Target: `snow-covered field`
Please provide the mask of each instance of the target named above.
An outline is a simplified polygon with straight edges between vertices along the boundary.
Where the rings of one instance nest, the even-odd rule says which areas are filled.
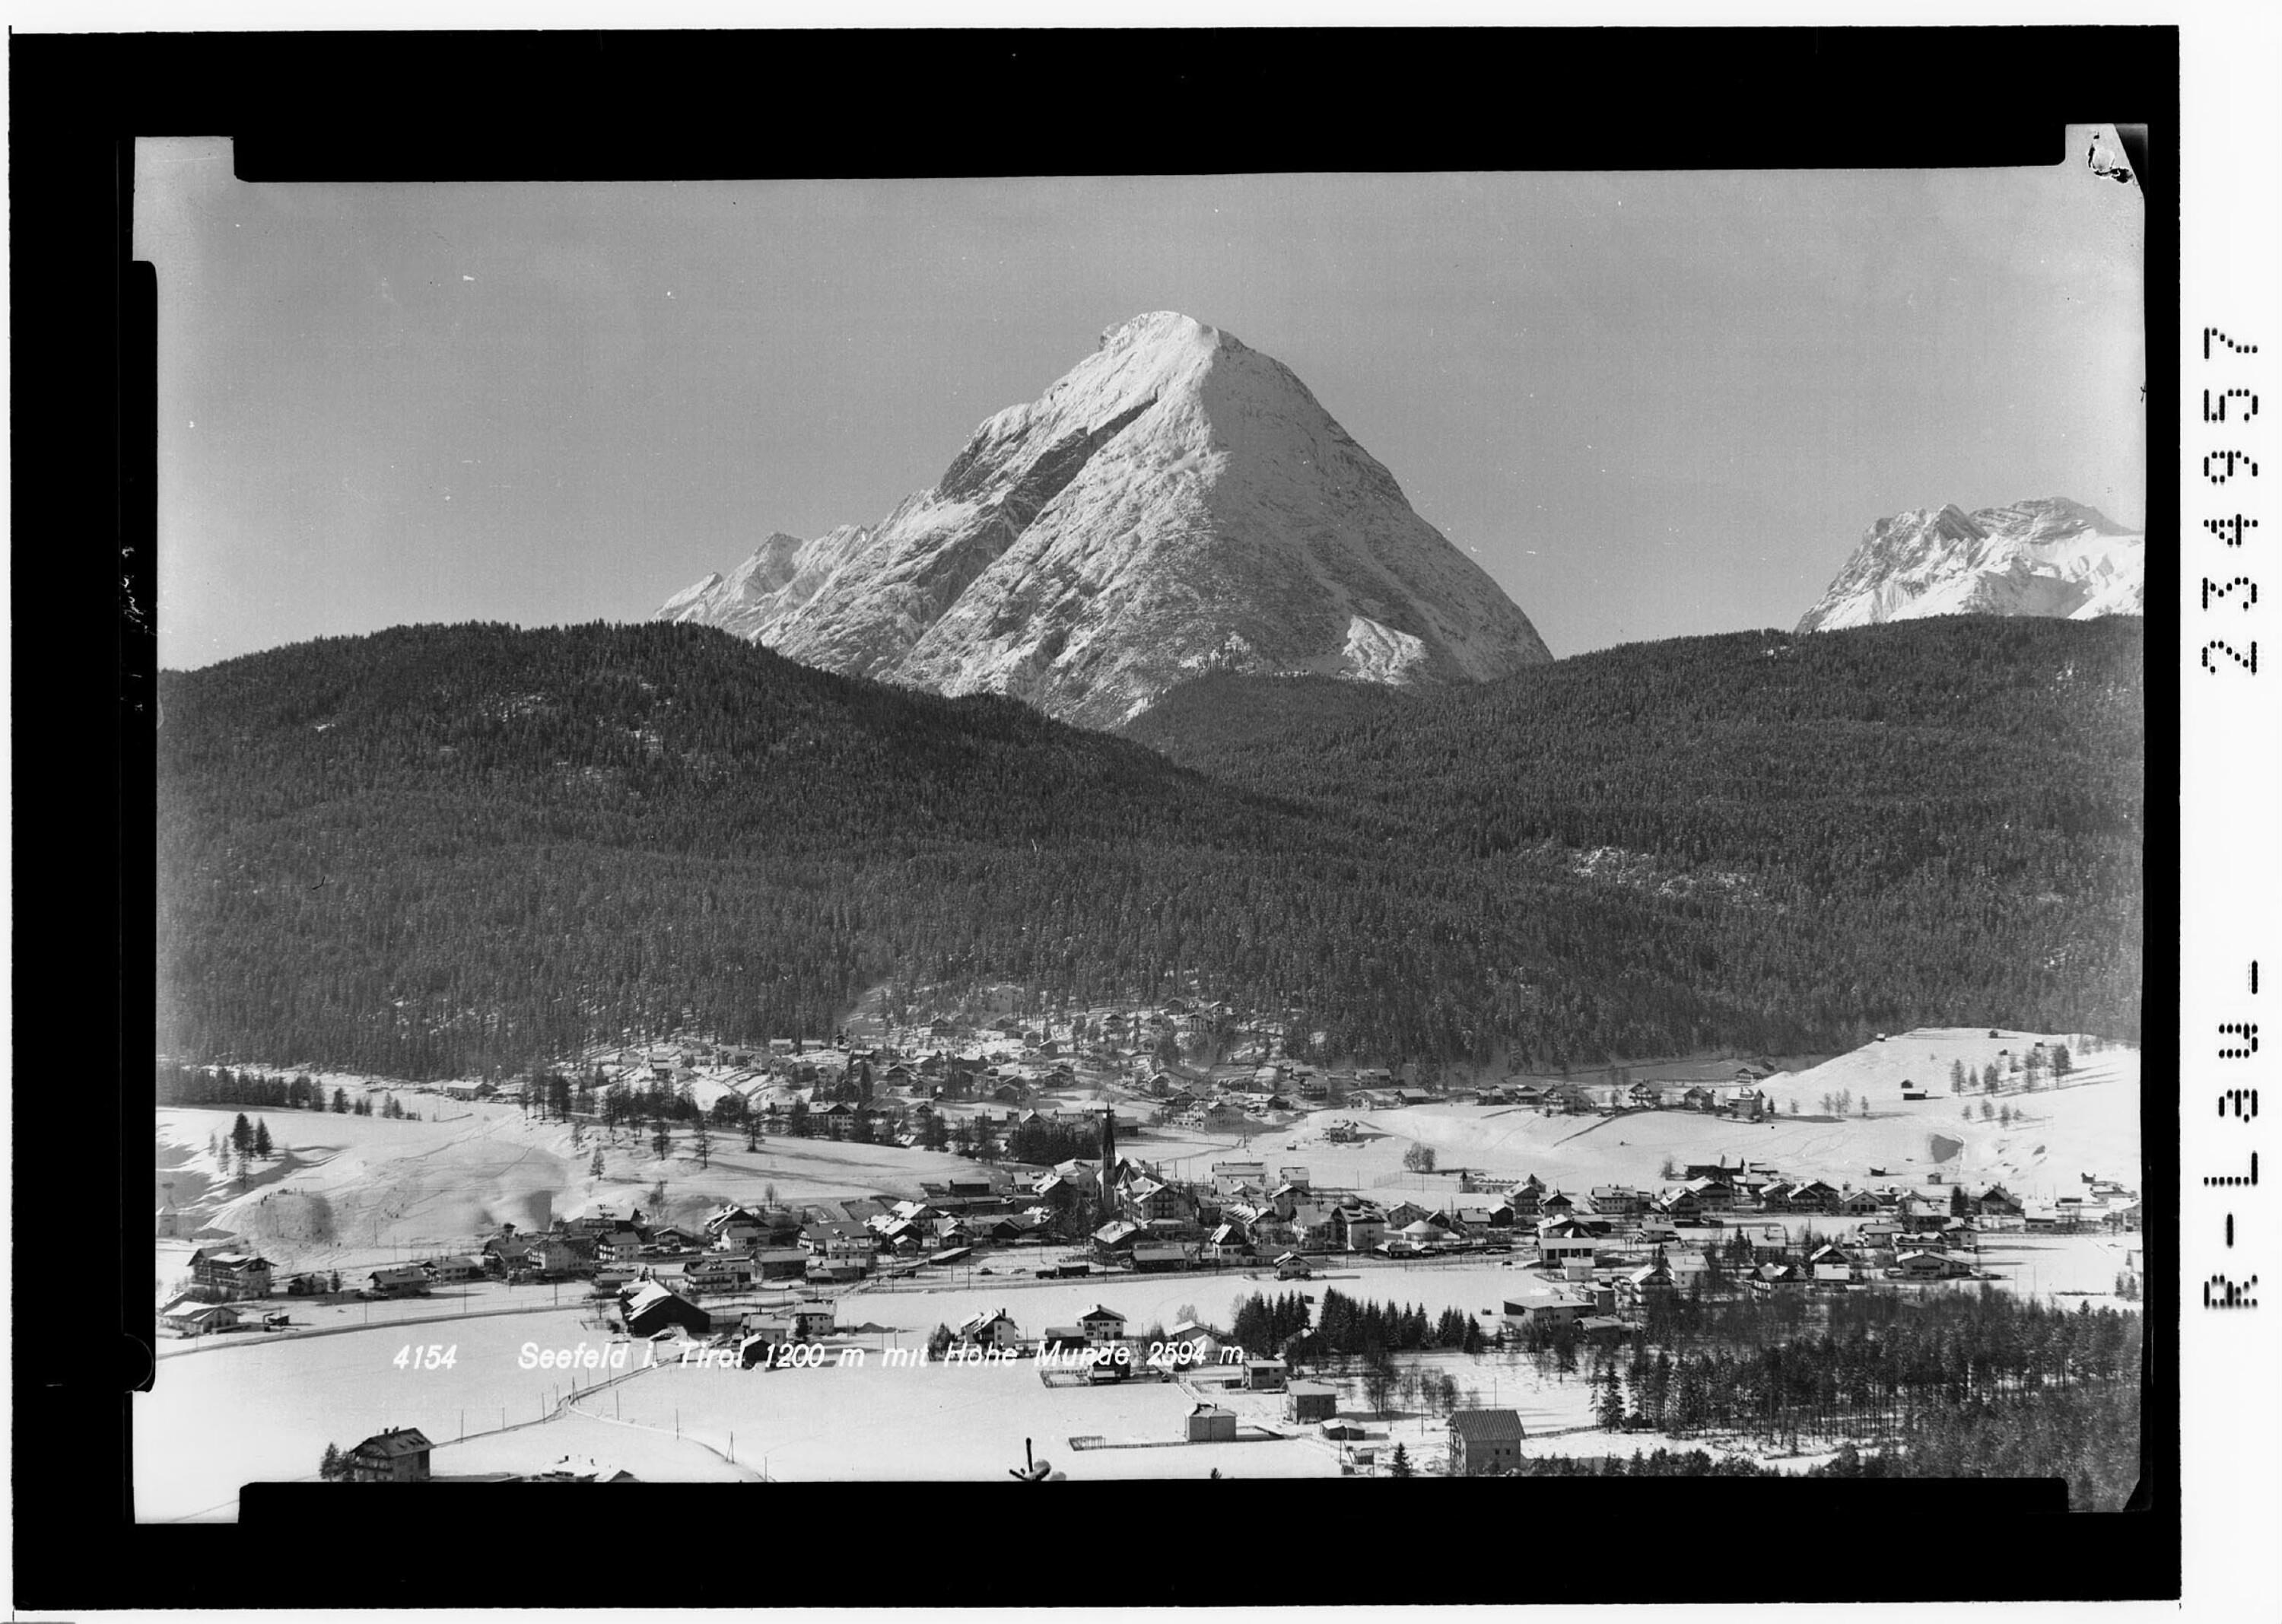
[[[772,1187],[782,1201],[796,1203],[888,1193],[916,1197],[920,1182],[974,1172],[974,1163],[946,1154],[817,1139],[770,1138],[749,1153],[741,1136],[716,1131],[707,1167],[697,1166],[686,1130],[665,1161],[628,1137],[617,1145],[589,1130],[574,1146],[570,1125],[529,1117],[514,1106],[410,1096],[414,1107],[439,1116],[417,1122],[316,1112],[259,1112],[282,1155],[253,1165],[248,1187],[240,1193],[208,1148],[212,1136],[229,1132],[235,1109],[167,1108],[158,1112],[156,1195],[183,1209],[182,1236],[204,1225],[247,1239],[285,1273],[312,1269],[364,1270],[404,1257],[466,1250],[506,1222],[527,1231],[606,1205],[623,1215],[640,1206],[650,1220],[695,1225],[723,1201],[759,1202]],[[597,1145],[604,1147],[605,1172],[595,1178],[590,1166]],[[648,1200],[659,1179],[667,1185],[662,1209]]]
[[[1762,1084],[1781,1115],[1758,1124],[1678,1109],[1599,1116],[1541,1115],[1533,1107],[1447,1106],[1318,1114],[1323,1123],[1346,1115],[1371,1137],[1353,1145],[1330,1144],[1314,1124],[1252,1136],[1246,1155],[1307,1165],[1315,1182],[1436,1205],[1458,1194],[1457,1169],[1472,1169],[1498,1189],[1529,1174],[1572,1193],[1610,1182],[1658,1189],[1664,1163],[1749,1159],[1790,1175],[1856,1185],[1921,1182],[1935,1170],[1948,1183],[2001,1183],[2022,1199],[2046,1199],[2079,1189],[2082,1172],[2113,1177],[2135,1189],[2140,1185],[2139,1052],[2116,1048],[2085,1055],[2079,1039],[2069,1039],[2078,1059],[2067,1087],[1999,1097],[2019,1115],[2009,1128],[1978,1118],[1978,1094],[1959,1099],[1948,1092],[1952,1061],[1977,1071],[2005,1049],[2018,1056],[2043,1034],[1932,1027],[1900,1033],[1799,1073],[1781,1073]],[[1227,1140],[1168,1138],[1198,1176],[1230,1152]],[[1843,1090],[1869,1102],[1872,1115],[1838,1119],[1822,1113],[1821,1098]],[[1441,1173],[1406,1173],[1401,1158],[1414,1142],[1433,1146]],[[1933,1097],[1906,1102],[1900,1097],[1904,1080],[1927,1084]],[[1133,1153],[1153,1157],[1160,1142],[1153,1137]]]
[[[195,1356],[162,1359],[151,1392],[135,1395],[133,1412],[135,1504],[138,1520],[234,1518],[237,1489],[247,1481],[314,1479],[327,1442],[346,1448],[389,1426],[417,1426],[439,1444],[470,1432],[538,1419],[555,1407],[569,1378],[562,1372],[518,1369],[519,1348],[527,1340],[545,1348],[603,1340],[609,1334],[582,1324],[583,1311],[567,1309],[549,1313],[470,1319],[421,1328],[417,1341],[456,1349],[449,1368],[400,1368],[392,1362],[414,1339],[401,1329],[378,1327],[326,1336],[265,1336],[256,1333],[219,1337]]]
[[[1487,1263],[1341,1266],[1304,1285],[1241,1275],[1149,1275],[1048,1283],[982,1278],[924,1291],[860,1290],[840,1298],[841,1347],[863,1351],[864,1367],[744,1371],[666,1364],[594,1395],[575,1416],[438,1450],[433,1469],[446,1473],[543,1470],[565,1455],[594,1456],[656,1480],[727,1480],[761,1468],[778,1480],[992,1479],[1021,1460],[1023,1438],[1072,1478],[1331,1475],[1337,1457],[1307,1441],[1073,1451],[1072,1435],[1124,1441],[1174,1439],[1194,1397],[1176,1384],[1137,1384],[1105,1390],[1044,1387],[1032,1364],[889,1367],[882,1352],[920,1345],[937,1324],[954,1324],[979,1308],[1005,1307],[1026,1335],[1072,1322],[1098,1302],[1126,1315],[1133,1335],[1176,1322],[1184,1308],[1225,1325],[1243,1295],[1297,1290],[1422,1306],[1431,1317],[1454,1306],[1492,1328],[1494,1313],[1533,1276]],[[326,1441],[345,1445],[389,1426],[419,1426],[439,1447],[470,1431],[533,1420],[554,1410],[570,1379],[519,1367],[520,1348],[606,1342],[587,1309],[563,1309],[319,1335],[213,1337],[162,1360],[154,1391],[136,1399],[137,1510],[144,1519],[230,1516],[243,1481],[311,1476]],[[1599,1454],[1693,1442],[1594,1431],[1586,1383],[1541,1377],[1518,1356],[1425,1355],[1481,1402],[1519,1409],[1532,1452]],[[2018,1289],[2108,1291],[2131,1237],[1996,1237],[1983,1260],[2011,1273]],[[1356,1382],[1340,1378],[1342,1413],[1363,1418],[1372,1443],[1401,1440],[1424,1467],[1443,1447],[1440,1421],[1409,1411],[1389,1423],[1370,1415]],[[1222,1390],[1208,1376],[1198,1386],[1251,1425],[1290,1432],[1278,1395]],[[398,1370],[392,1362],[415,1339],[456,1350],[449,1370]]]

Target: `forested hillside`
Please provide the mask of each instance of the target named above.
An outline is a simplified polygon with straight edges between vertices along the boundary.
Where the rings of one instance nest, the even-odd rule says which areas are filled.
[[[2137,1021],[2138,773],[2136,624],[1990,623],[2009,653],[1929,622],[1814,638],[1761,657],[1762,639],[1718,639],[1585,657],[1481,690],[1414,695],[1338,685],[1205,684],[1175,696],[1149,737],[1210,774],[997,698],[951,700],[814,672],[718,632],[687,626],[415,627],[287,648],[160,680],[159,1045],[178,1056],[353,1066],[417,1077],[523,1064],[591,1039],[687,1025],[733,1038],[829,1032],[864,989],[1018,979],[1052,997],[1169,996],[1191,971],[1214,995],[1296,1013],[1338,1053],[1595,1061],[1720,1043],[1792,1051],[1929,1019],[2130,1032]],[[1804,677],[1842,651],[1843,695]]]
[[[1206,677],[1176,690],[1127,731],[1188,766],[1323,809],[1374,838],[1490,866],[1516,853],[1561,854],[1575,872],[1691,904],[1680,915],[1708,924],[1696,963],[1706,984],[1738,989],[1826,1032],[1867,1008],[2136,1037],[2139,1016],[2145,780],[2142,621],[2123,617],[2091,622],[1956,617],[1801,637],[1770,631],[1639,644],[1577,657],[1477,688],[1397,690],[1313,678]]]

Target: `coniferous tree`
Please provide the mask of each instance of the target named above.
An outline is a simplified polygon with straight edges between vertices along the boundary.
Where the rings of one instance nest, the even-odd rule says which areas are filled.
[[[264,1119],[256,1123],[252,1141],[252,1154],[258,1158],[267,1160],[273,1155],[273,1143]]]
[[[1597,1418],[1603,1430],[1615,1431],[1622,1429],[1625,1411],[1618,1376],[1612,1365],[1607,1371],[1598,1406]]]

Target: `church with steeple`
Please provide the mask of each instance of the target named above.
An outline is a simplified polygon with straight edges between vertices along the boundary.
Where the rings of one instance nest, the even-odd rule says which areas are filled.
[[[1100,1163],[1098,1182],[1099,1218],[1105,1224],[1114,1220],[1118,1215],[1114,1187],[1117,1162],[1114,1110],[1104,1109],[1099,1142]]]

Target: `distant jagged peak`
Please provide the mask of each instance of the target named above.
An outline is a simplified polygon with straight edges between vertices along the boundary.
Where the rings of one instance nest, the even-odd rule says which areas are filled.
[[[2017,532],[2033,542],[2089,532],[2106,535],[2123,536],[2140,533],[2132,527],[2118,523],[2093,507],[2059,496],[2027,500],[1980,510],[1976,517],[1987,529]]]
[[[1968,514],[1956,504],[1910,510],[1875,521],[1816,605],[1799,624],[1801,633],[1953,612],[2089,618],[2143,612],[2145,538],[2086,504],[2054,495],[1985,508]]]
[[[1968,540],[1983,539],[1987,531],[1954,502],[1905,511],[1878,520],[1873,524],[1867,540],[1874,540],[1884,537],[1931,535],[1951,540]]]

